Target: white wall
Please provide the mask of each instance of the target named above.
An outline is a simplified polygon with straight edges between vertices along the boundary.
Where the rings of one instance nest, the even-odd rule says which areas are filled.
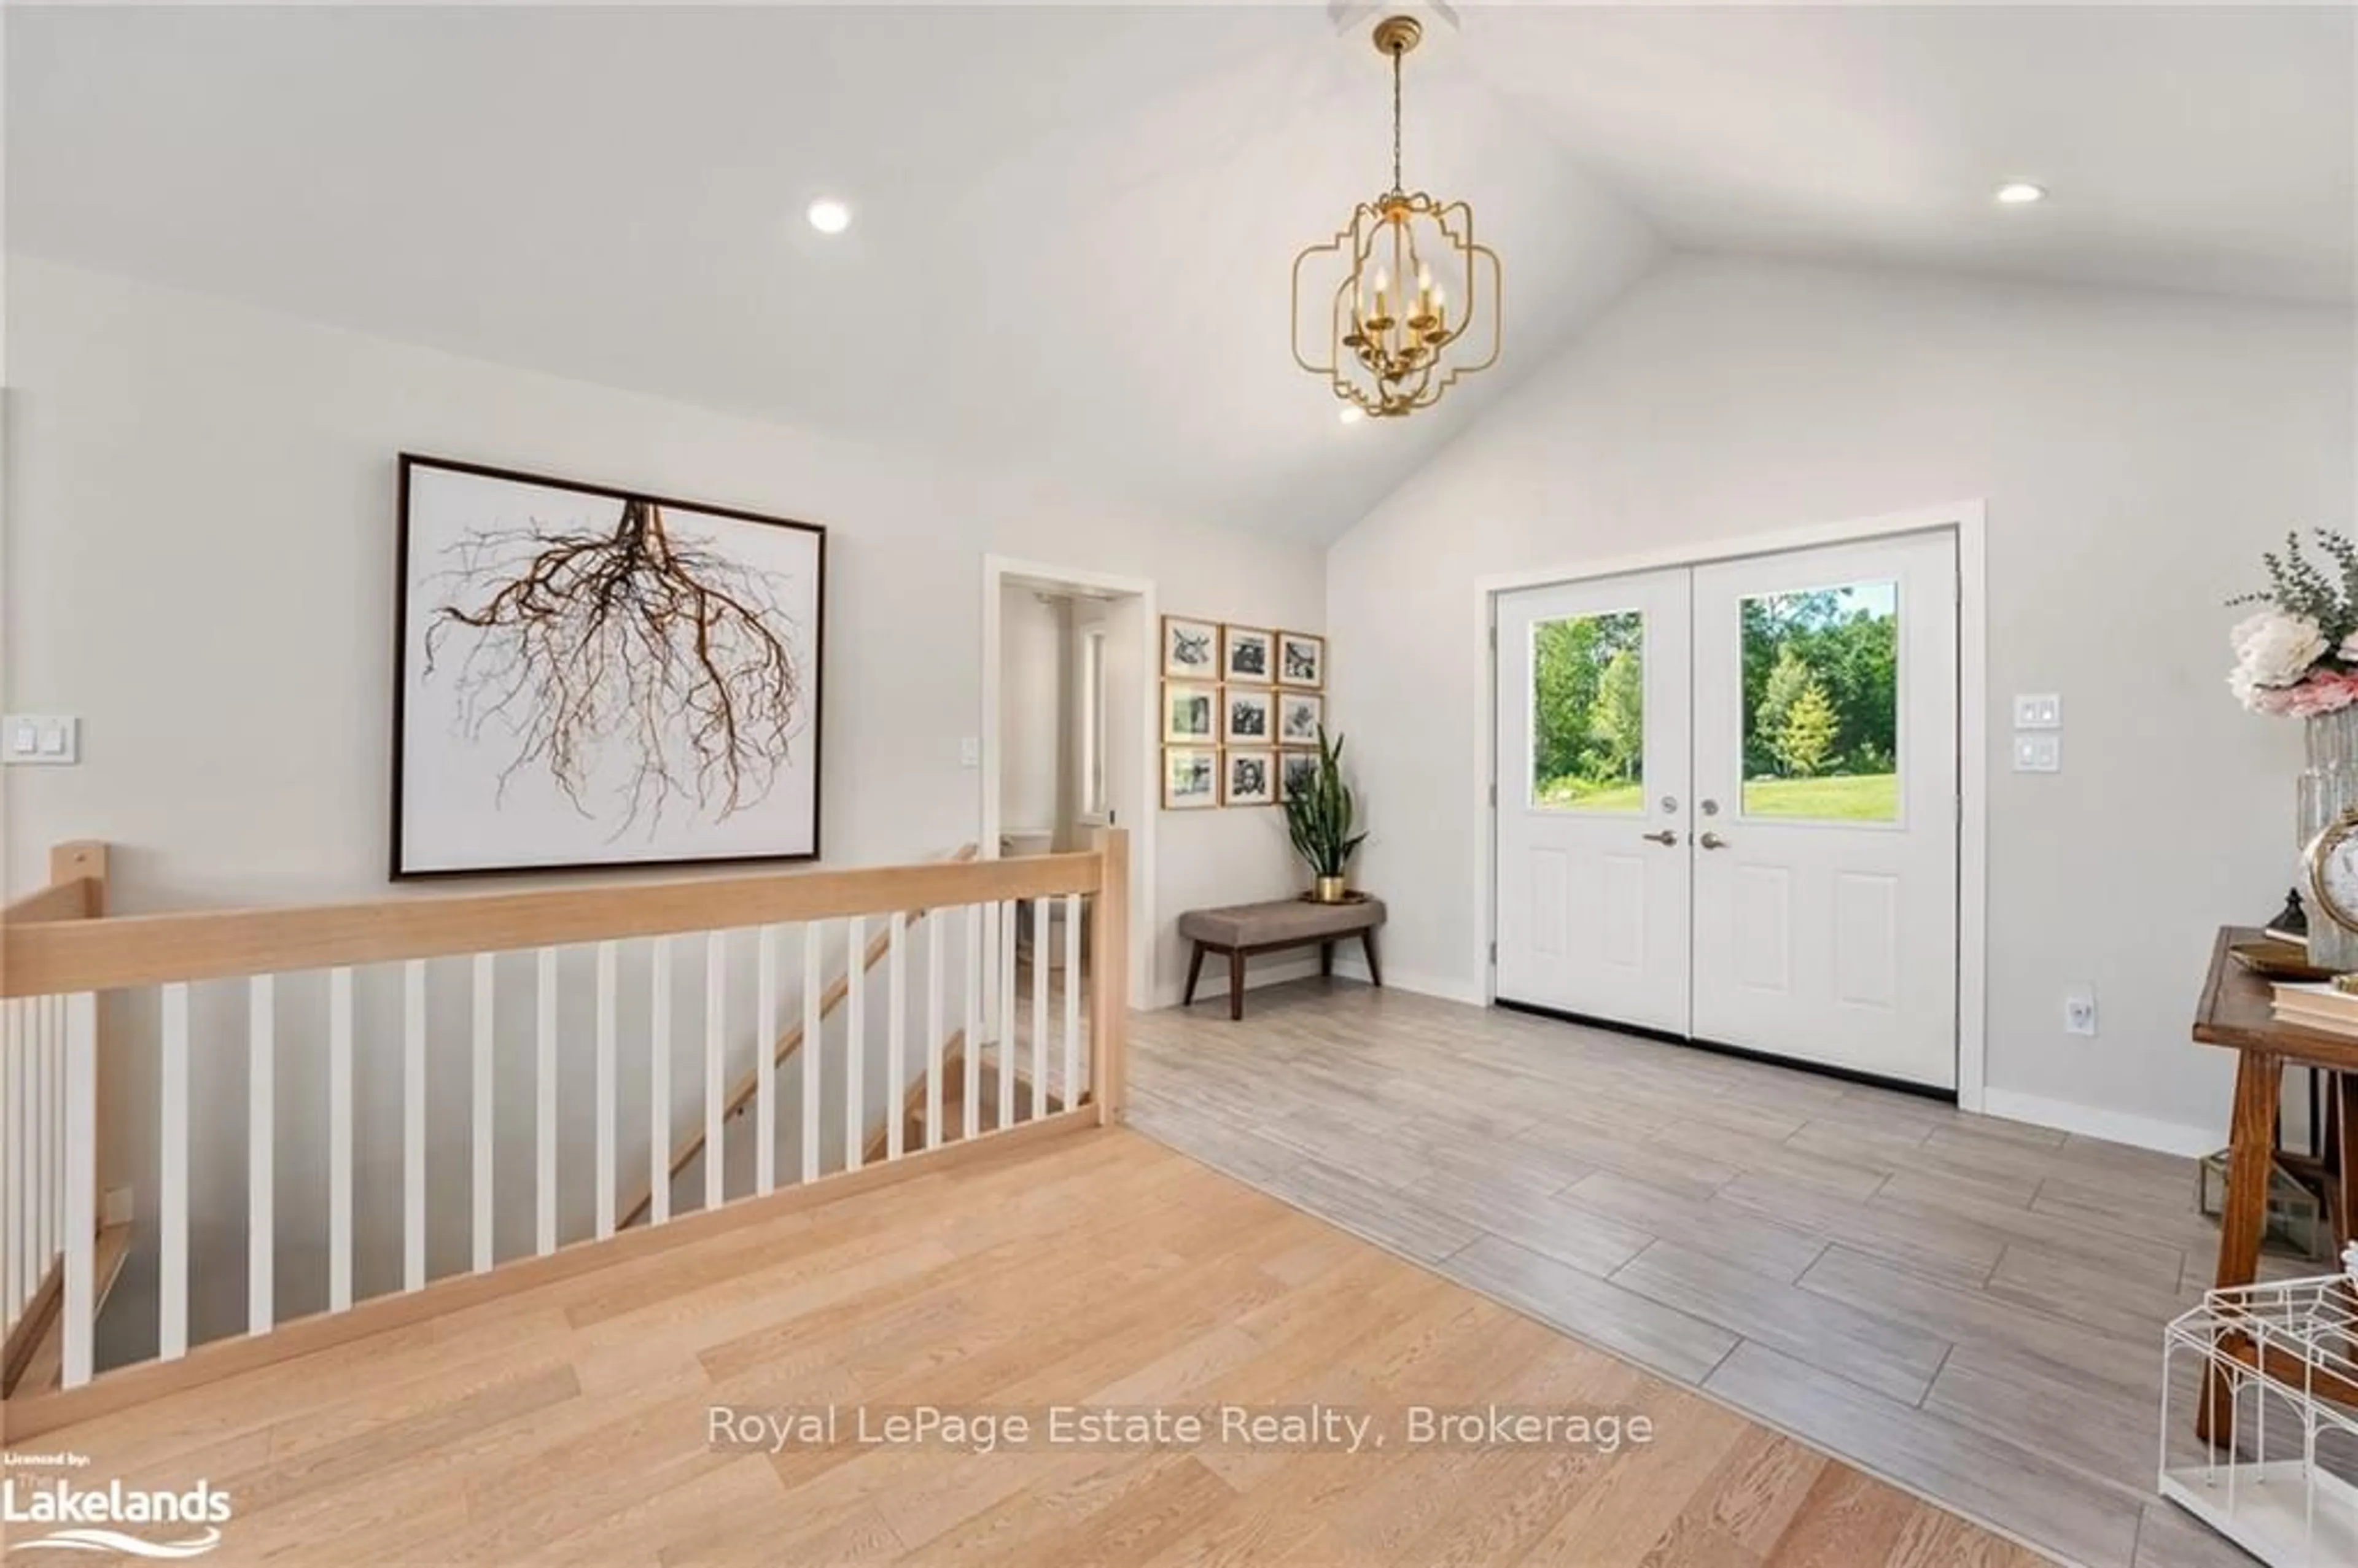
[[[403,449],[625,484],[810,520],[829,527],[823,848],[829,864],[871,863],[944,852],[977,831],[979,779],[959,766],[959,739],[979,732],[979,563],[987,552],[1148,579],[1168,609],[1319,629],[1324,611],[1321,553],[1007,476],[417,348],[18,255],[7,272],[13,384],[8,415],[11,595],[0,643],[10,705],[81,717],[86,761],[74,770],[15,770],[5,840],[11,892],[38,883],[51,841],[85,835],[118,843],[124,899],[135,907],[384,892],[393,641],[394,454]],[[1291,870],[1267,812],[1167,816],[1160,926],[1194,903],[1290,886]]]
[[[1064,693],[1066,634],[1065,604],[1019,582],[1002,585],[1000,626],[1001,742],[1000,756],[1001,832],[1044,830],[1056,833],[1066,826],[1062,798],[1065,732]]]
[[[1336,643],[1335,718],[1349,734],[1373,825],[1363,875],[1392,902],[1390,968],[1403,981],[1477,994],[1476,864],[1487,851],[1476,802],[1487,706],[1475,627],[1476,579],[1970,499],[1988,503],[1991,730],[2001,743],[1990,783],[1988,1080],[1992,1109],[2066,1119],[2179,1144],[2223,1140],[2231,1061],[2186,1036],[2213,928],[2273,912],[2289,881],[2297,727],[2245,717],[2225,692],[2224,596],[2258,584],[2258,552],[2295,524],[2350,525],[2353,481],[2353,319],[2343,310],[1713,258],[1676,257],[1329,551],[1328,624]],[[2013,691],[2061,691],[2067,719],[2061,775],[2015,775],[2003,754]],[[2076,980],[2096,986],[2104,1033],[2092,1042],[2061,1033],[2062,992]]]
[[[385,895],[396,452],[406,449],[609,482],[808,520],[829,528],[823,783],[825,861],[846,866],[938,856],[978,833],[981,775],[960,766],[960,739],[979,735],[980,563],[991,552],[1150,579],[1170,606],[1320,626],[1322,555],[892,448],[864,445],[417,348],[17,254],[8,265],[7,593],[0,654],[8,708],[80,716],[84,760],[77,768],[9,770],[4,839],[11,894],[40,883],[52,842],[91,837],[116,845],[117,903],[128,910]],[[1181,908],[1282,891],[1293,874],[1265,811],[1170,818],[1154,924],[1164,956]],[[217,1167],[218,1220],[242,1227],[243,1067],[208,1055],[198,1088],[200,1168]],[[290,1058],[283,1086],[282,1228],[314,1222],[322,1075]],[[369,1119],[392,1113],[373,1058],[360,1067],[362,1160],[398,1160]],[[438,1150],[464,1147],[464,1088],[432,1125]],[[300,1055],[289,1011],[283,1056]]]

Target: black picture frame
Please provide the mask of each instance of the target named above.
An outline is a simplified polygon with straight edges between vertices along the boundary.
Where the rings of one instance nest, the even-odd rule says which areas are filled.
[[[823,860],[824,740],[827,592],[827,528],[820,524],[738,508],[509,468],[405,451],[397,453],[391,756],[387,860],[389,881],[401,881],[769,863],[809,863]],[[459,867],[416,867],[408,864],[405,811],[405,778],[409,734],[408,697],[413,475],[421,469],[566,491],[751,524],[795,530],[812,535],[816,559],[808,688],[810,714],[806,724],[812,776],[807,849],[773,853],[665,856]]]

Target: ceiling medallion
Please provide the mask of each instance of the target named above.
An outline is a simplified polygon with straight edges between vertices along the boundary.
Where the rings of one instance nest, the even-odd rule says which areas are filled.
[[[1392,185],[1383,195],[1359,205],[1331,240],[1307,247],[1294,258],[1293,304],[1294,358],[1304,370],[1325,378],[1337,397],[1376,417],[1401,416],[1434,404],[1460,377],[1489,368],[1498,358],[1502,272],[1496,254],[1475,241],[1471,206],[1404,190],[1401,174],[1401,88],[1402,59],[1421,41],[1422,27],[1414,18],[1396,15],[1380,21],[1372,31],[1376,50],[1390,59],[1393,81]],[[1324,363],[1314,362],[1303,353],[1303,322],[1326,321]],[[1486,321],[1487,344],[1476,351],[1464,341],[1466,328]],[[1327,294],[1325,279],[1339,268],[1341,276]]]

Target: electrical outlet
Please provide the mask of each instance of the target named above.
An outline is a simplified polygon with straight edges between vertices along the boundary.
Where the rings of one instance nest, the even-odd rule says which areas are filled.
[[[2093,988],[2086,985],[2076,985],[2067,989],[2064,1000],[2064,1027],[2068,1033],[2093,1037],[2098,1033],[2097,1004]]]
[[[134,1218],[133,1189],[127,1185],[107,1188],[101,1193],[100,1221],[103,1226],[114,1227],[130,1224]]]

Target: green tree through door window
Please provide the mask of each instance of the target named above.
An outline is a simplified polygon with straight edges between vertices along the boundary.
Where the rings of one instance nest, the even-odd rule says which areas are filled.
[[[1898,584],[1882,581],[1764,596],[1741,601],[1743,682],[1743,813],[1748,816],[1885,822],[1898,820]]]
[[[1542,808],[1637,813],[1643,810],[1644,714],[1643,616],[1629,611],[1539,622],[1531,629],[1531,805]]]

